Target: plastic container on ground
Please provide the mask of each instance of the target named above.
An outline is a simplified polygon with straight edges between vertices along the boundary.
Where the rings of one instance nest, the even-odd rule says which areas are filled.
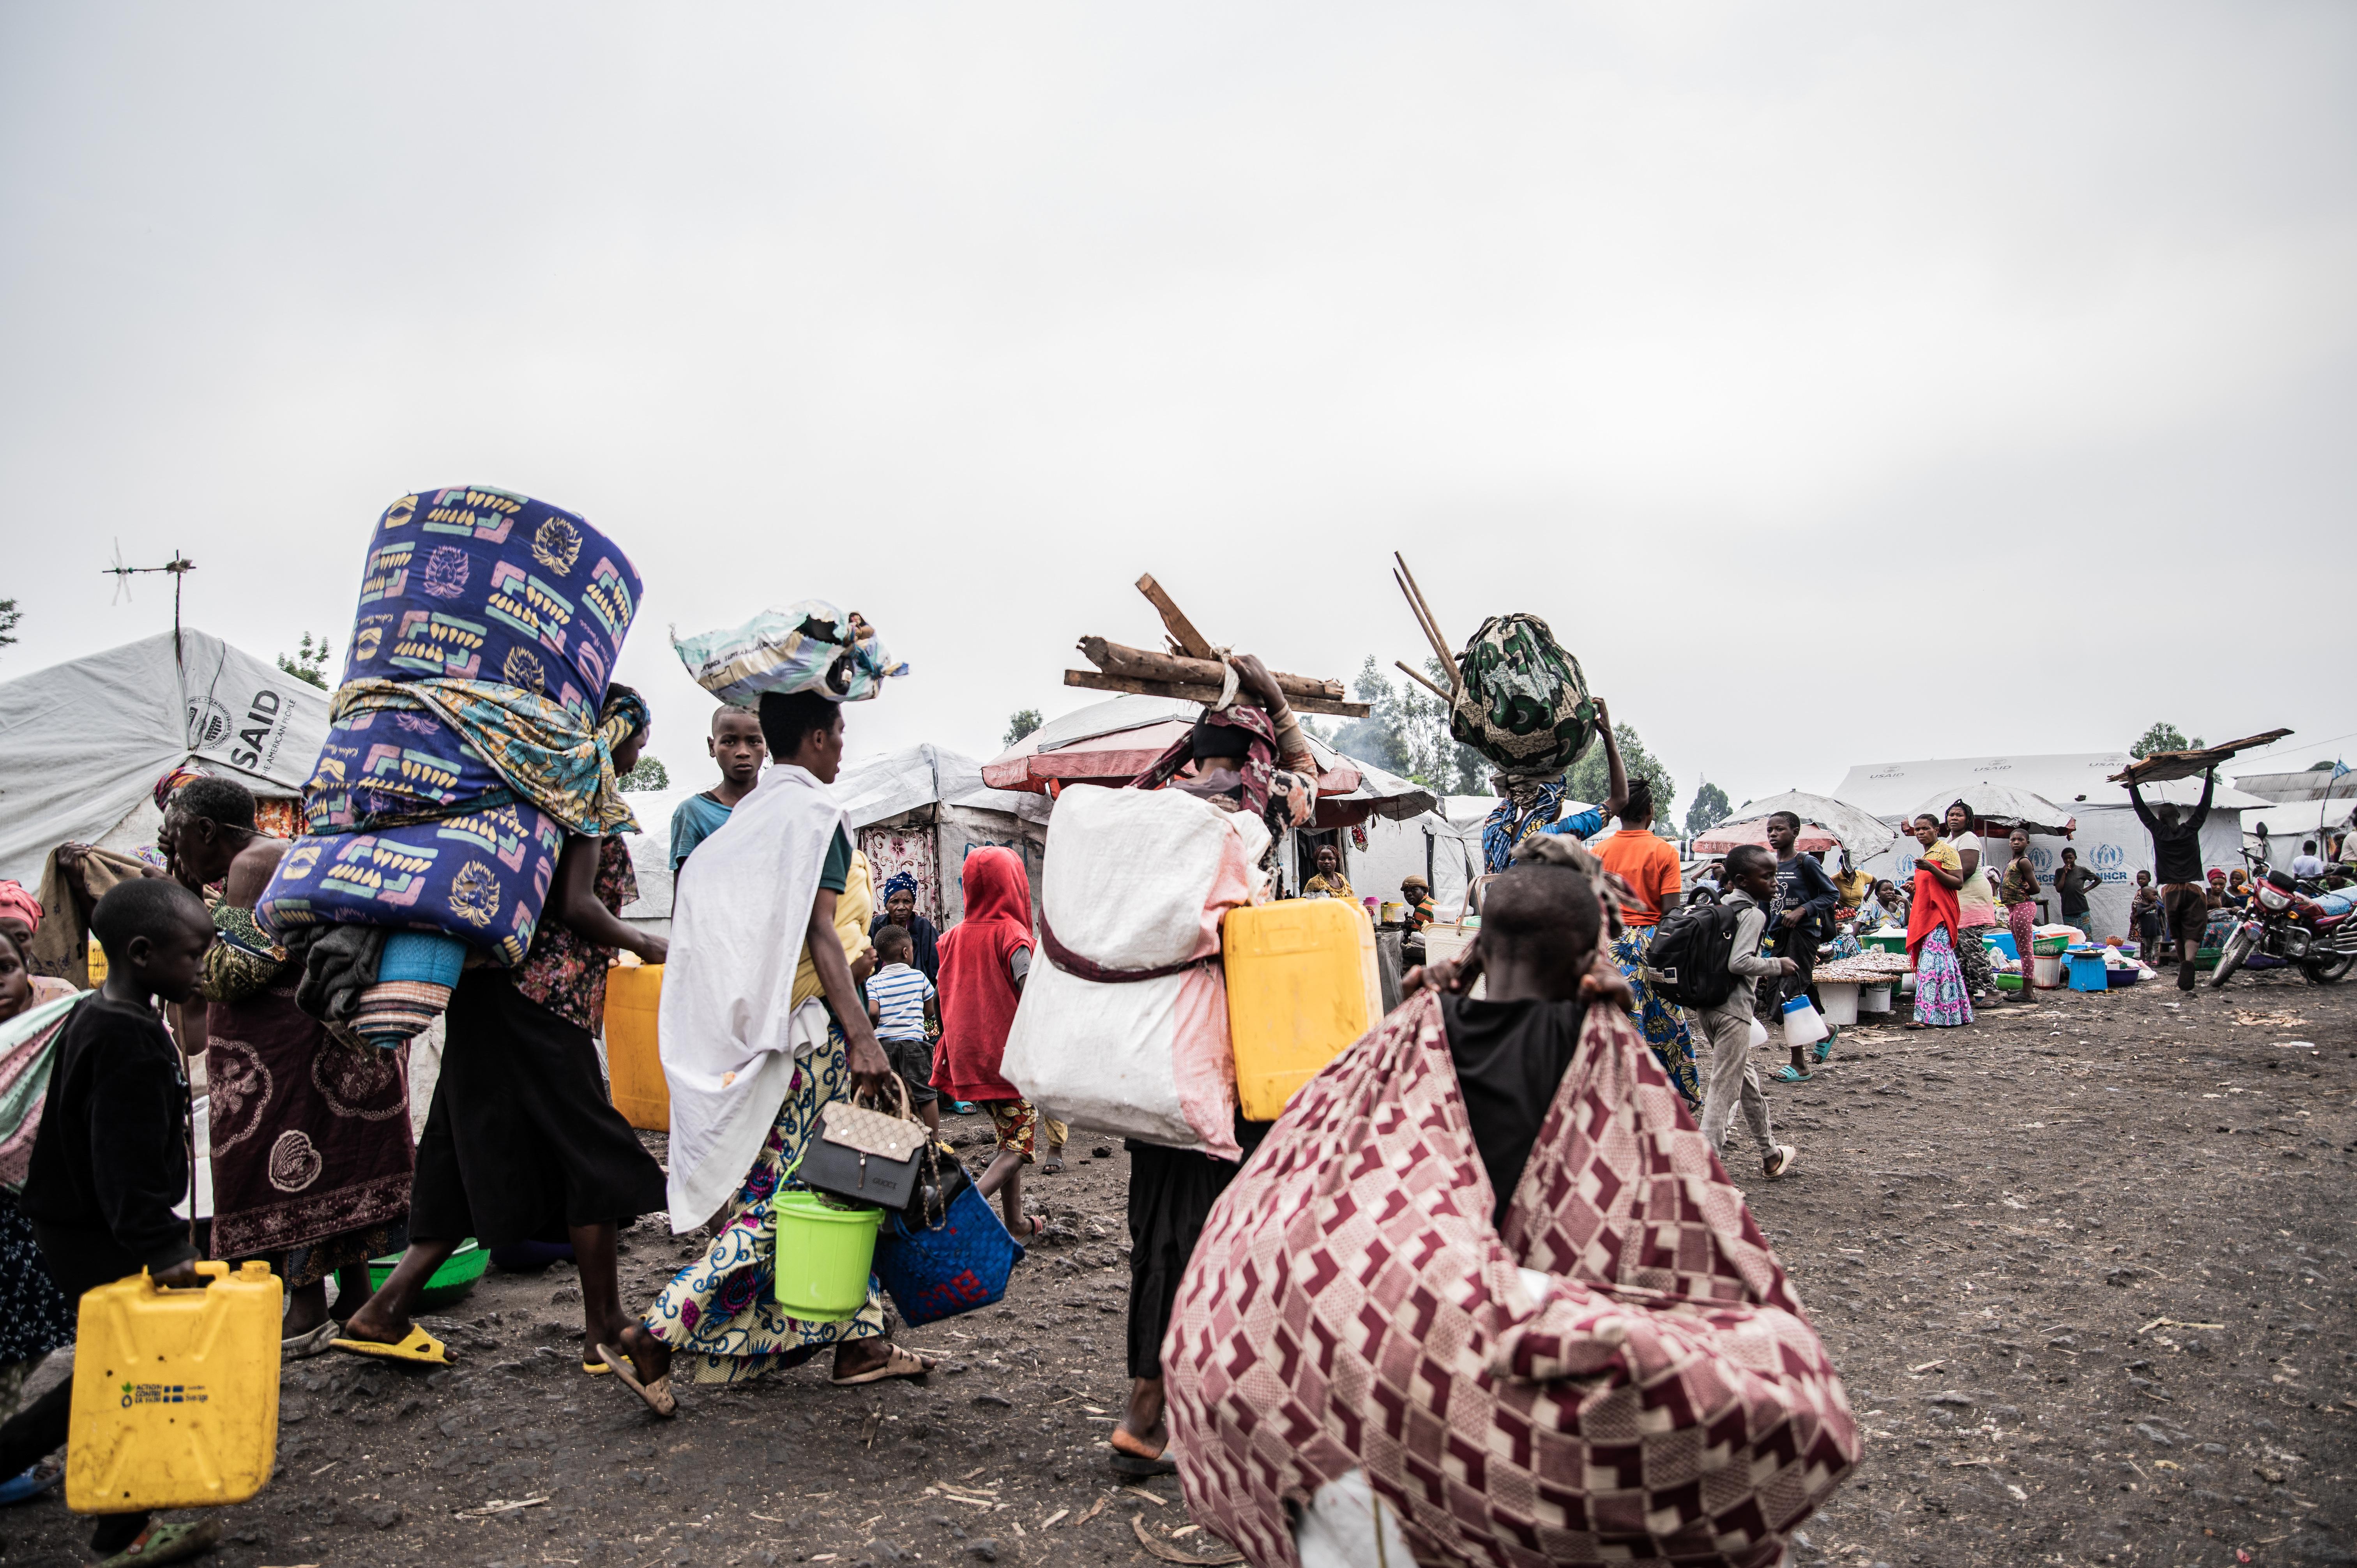
[[[67,1504],[76,1513],[101,1513],[231,1505],[254,1496],[271,1479],[276,1449],[284,1285],[263,1262],[247,1262],[234,1273],[223,1262],[199,1262],[197,1269],[212,1279],[203,1290],[162,1290],[145,1273],[89,1290],[80,1300],[65,1488]]]
[[[2063,984],[2061,971],[2062,960],[2059,954],[2038,953],[2033,958],[2032,983],[2038,989],[2059,989]]]
[[[1376,967],[1372,927],[1361,911],[1340,900],[1299,899],[1232,909],[1222,922],[1222,955],[1240,1110],[1248,1120],[1271,1121],[1280,1115],[1294,1093],[1381,1017],[1379,972]]]
[[[776,1300],[791,1316],[806,1322],[832,1322],[852,1319],[866,1306],[882,1209],[839,1208],[805,1190],[780,1194],[773,1209]]]
[[[2080,992],[2099,992],[2109,988],[2106,969],[2101,950],[2076,950],[2067,955],[2070,990]]]
[[[1883,1015],[1891,1012],[1893,986],[1889,984],[1865,985],[1860,988],[1857,1004],[1859,1013],[1866,1015]]]
[[[663,972],[662,965],[619,965],[608,970],[604,1017],[607,1060],[611,1101],[631,1127],[642,1131],[668,1133],[670,1127],[668,1087],[660,1058],[657,1023]]]
[[[422,1310],[438,1310],[455,1304],[468,1295],[484,1274],[490,1254],[471,1239],[463,1241],[428,1279],[416,1304]],[[398,1254],[371,1260],[370,1267],[371,1289],[381,1290],[401,1260]]]
[[[2067,935],[2056,934],[2049,936],[2034,936],[2032,944],[2034,957],[2059,957],[2068,950],[2072,940]]]
[[[1837,1026],[1852,1025],[1857,1023],[1861,988],[1859,984],[1851,983],[1825,982],[1817,985],[1819,995],[1824,1004],[1823,1018],[1827,1024]]]
[[[1996,931],[1985,934],[1983,939],[1985,946],[1998,950],[2006,960],[2018,961],[2021,955],[2010,931]]]

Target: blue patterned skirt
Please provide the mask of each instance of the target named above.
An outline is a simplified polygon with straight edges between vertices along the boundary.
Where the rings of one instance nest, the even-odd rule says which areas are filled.
[[[871,1276],[867,1305],[856,1317],[840,1322],[807,1323],[786,1315],[775,1299],[774,1235],[770,1213],[784,1173],[797,1163],[807,1141],[817,1135],[823,1106],[851,1095],[846,1044],[838,1027],[830,1026],[825,1044],[799,1064],[768,1138],[716,1236],[703,1256],[678,1273],[644,1316],[650,1330],[689,1363],[692,1382],[726,1383],[756,1378],[775,1368],[796,1366],[823,1347],[885,1334],[883,1301]]]
[[[1972,1024],[1974,1016],[1962,967],[1948,927],[1942,925],[1933,929],[1924,940],[1917,952],[1914,1020],[1931,1027],[1952,1027]]]
[[[1681,1008],[1660,998],[1652,988],[1643,972],[1643,957],[1655,928],[1631,926],[1612,944],[1613,958],[1636,999],[1631,1016],[1672,1083],[1695,1114],[1699,1115],[1702,1095],[1689,1029]]]

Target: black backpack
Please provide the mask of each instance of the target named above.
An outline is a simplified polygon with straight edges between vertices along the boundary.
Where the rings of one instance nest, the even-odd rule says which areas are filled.
[[[1644,967],[1649,983],[1663,1000],[1687,1007],[1710,1007],[1721,1004],[1732,994],[1738,983],[1729,967],[1740,911],[1714,901],[1684,906],[1663,916],[1645,952]]]

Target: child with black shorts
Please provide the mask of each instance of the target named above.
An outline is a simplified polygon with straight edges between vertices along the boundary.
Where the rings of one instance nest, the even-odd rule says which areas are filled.
[[[940,1031],[937,988],[913,963],[914,942],[909,930],[896,925],[886,925],[873,938],[880,966],[866,982],[867,1008],[878,1044],[906,1085],[910,1103],[931,1131],[939,1132],[939,1092],[930,1085],[933,1070],[931,1039]]]

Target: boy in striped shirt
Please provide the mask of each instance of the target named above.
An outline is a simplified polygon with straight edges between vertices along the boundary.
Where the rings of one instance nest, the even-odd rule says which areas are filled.
[[[914,946],[910,932],[899,925],[886,925],[873,938],[880,966],[866,982],[867,1007],[878,1044],[906,1084],[910,1103],[930,1129],[939,1132],[938,1091],[930,1085],[933,1069],[931,1039],[939,1031],[939,995],[933,983],[912,964]]]

